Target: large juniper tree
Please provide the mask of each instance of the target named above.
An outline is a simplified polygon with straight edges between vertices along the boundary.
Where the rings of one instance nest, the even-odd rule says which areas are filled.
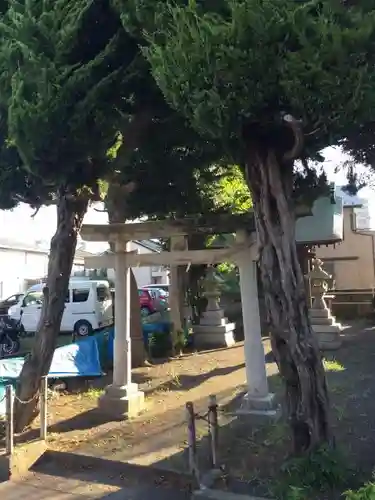
[[[31,354],[25,361],[17,391],[21,400],[28,400],[37,394],[40,377],[48,373],[60,325],[78,235],[89,201],[97,199],[99,190],[98,180],[113,166],[106,152],[117,141],[117,132],[127,125],[122,112],[126,105],[127,85],[136,69],[133,63],[138,53],[137,45],[124,32],[118,18],[106,0],[99,1],[37,0],[24,1],[10,0],[0,25],[2,44],[0,50],[0,103],[2,114],[1,192],[2,208],[8,208],[18,201],[24,201],[36,207],[48,202],[57,203],[57,230],[51,242],[48,276],[40,322]],[[30,420],[35,404],[35,397],[30,405],[16,405],[17,428],[21,428]]]
[[[255,215],[260,256],[260,266],[272,336],[272,346],[286,389],[286,398],[296,451],[310,450],[324,442],[332,443],[326,382],[318,347],[309,320],[302,275],[296,253],[293,188],[295,160],[302,159],[305,164],[325,146],[341,143],[346,137],[357,138],[363,124],[373,122],[375,115],[375,47],[374,43],[375,17],[372,2],[361,2],[272,0],[224,0],[216,2],[135,0],[128,1],[116,0],[125,28],[143,34],[144,52],[149,60],[154,77],[169,104],[183,114],[202,136],[221,141],[226,150],[242,164],[251,193]]]

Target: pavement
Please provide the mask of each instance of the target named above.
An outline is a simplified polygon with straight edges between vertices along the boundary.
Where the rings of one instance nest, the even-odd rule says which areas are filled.
[[[88,493],[72,490],[68,483],[64,486],[60,485],[59,489],[54,488],[54,486],[45,484],[38,486],[32,484],[27,480],[3,483],[0,487],[0,496],[6,500],[18,500],[23,497],[29,500],[44,500],[48,499],[59,500],[82,500],[86,499],[121,500],[179,500],[179,496],[176,496],[176,492],[169,491],[169,492],[158,490],[154,488],[146,488],[142,487],[134,488],[122,488],[117,491],[108,492],[92,491]],[[185,500],[187,497],[180,497]]]
[[[46,466],[38,467],[36,472],[30,473],[22,479],[5,482],[0,484],[0,498],[6,500],[18,500],[23,497],[29,500],[92,500],[96,499],[109,500],[186,500],[190,499],[190,492],[177,490],[172,488],[156,486],[151,484],[134,484],[131,478],[111,475],[109,471],[88,470],[73,472],[64,470],[58,471],[55,464],[49,464]]]

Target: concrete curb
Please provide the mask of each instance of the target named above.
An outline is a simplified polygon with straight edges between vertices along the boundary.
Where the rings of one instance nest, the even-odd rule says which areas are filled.
[[[261,498],[257,497],[239,494],[235,494],[230,492],[220,490],[208,489],[202,489],[196,491],[192,493],[192,500],[273,500],[271,499]]]

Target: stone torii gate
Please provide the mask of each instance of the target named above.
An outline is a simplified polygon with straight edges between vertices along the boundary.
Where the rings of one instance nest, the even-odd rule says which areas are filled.
[[[85,268],[113,268],[115,272],[115,327],[113,383],[105,391],[99,400],[99,407],[106,412],[118,418],[128,418],[136,415],[143,409],[144,395],[132,381],[131,370],[130,298],[130,268],[139,266],[162,265],[171,265],[170,308],[174,328],[180,326],[177,283],[175,278],[177,266],[184,266],[192,264],[214,264],[229,260],[235,262],[239,269],[244,331],[244,344],[247,386],[247,392],[242,410],[251,413],[274,413],[273,395],[269,393],[261,334],[257,282],[257,252],[254,221],[252,214],[215,216],[177,220],[101,225],[84,225],[81,232],[82,238],[87,241],[98,242],[108,241],[115,244],[115,253],[85,258]],[[186,235],[195,233],[207,234],[228,233],[236,233],[236,243],[228,248],[217,248],[197,250],[188,250],[186,242]],[[152,238],[171,238],[171,251],[154,254],[138,254],[129,250],[131,241]],[[299,215],[306,215],[310,212],[304,207]]]

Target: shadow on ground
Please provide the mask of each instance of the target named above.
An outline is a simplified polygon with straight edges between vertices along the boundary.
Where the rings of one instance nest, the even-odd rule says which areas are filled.
[[[96,491],[96,486],[105,485],[122,488],[124,491],[117,491],[99,497],[105,499],[116,498],[136,500],[187,500],[190,496],[194,485],[190,476],[175,473],[148,467],[137,466],[101,458],[86,456],[79,456],[71,452],[47,452],[41,460],[33,467],[32,472],[37,473],[43,482],[43,477],[54,477],[54,488],[59,491],[66,488],[66,479],[71,483],[77,482],[89,484],[91,490]]]
[[[354,486],[371,477],[374,466],[375,422],[375,327],[352,325],[344,330],[342,336],[343,344],[341,349],[332,353],[325,353],[327,377],[330,392],[334,431],[340,448],[356,472],[356,478],[348,477]],[[184,405],[150,417],[145,415],[135,421],[125,422],[96,434],[92,442],[87,442],[73,453],[53,452],[52,461],[59,464],[62,474],[64,468],[85,474],[87,470],[110,470],[114,476],[135,477],[135,465],[154,466],[157,472],[147,466],[139,469],[148,475],[156,473],[160,480],[175,471],[184,474],[188,468],[185,413]],[[230,489],[235,492],[266,496],[271,482],[279,475],[281,467],[291,450],[288,429],[283,420],[262,425],[247,418],[238,419],[233,414],[242,401],[241,387],[225,391],[217,395],[222,402],[220,411],[219,462],[226,467],[227,474],[220,487]],[[197,422],[198,458],[202,472],[210,468],[210,442],[207,436],[207,422],[200,418]],[[243,364],[222,369],[218,368],[196,377],[187,377],[182,384],[194,387],[225,370],[242,369]],[[277,374],[269,377],[271,390],[281,397],[282,385]],[[203,416],[207,408],[207,399],[195,402],[196,412]],[[54,432],[65,432],[65,422],[50,428]],[[94,411],[90,415],[92,427],[100,424]],[[45,467],[49,462],[42,462],[37,468]],[[150,391],[160,390],[161,384]],[[269,355],[268,363],[274,362]],[[145,429],[141,439],[140,430]],[[87,420],[87,416],[82,415],[82,420]],[[74,426],[81,425],[78,419]],[[320,500],[327,498],[323,496],[315,499]],[[331,495],[329,500],[337,500]]]
[[[175,390],[182,391],[180,390],[187,391],[198,386],[203,383],[207,380],[213,377],[227,375],[235,371],[245,368],[245,362],[237,365],[231,366],[224,368],[217,368],[208,372],[202,374],[196,375],[181,375],[172,380],[167,381],[145,392],[148,395],[160,390],[171,391]]]

